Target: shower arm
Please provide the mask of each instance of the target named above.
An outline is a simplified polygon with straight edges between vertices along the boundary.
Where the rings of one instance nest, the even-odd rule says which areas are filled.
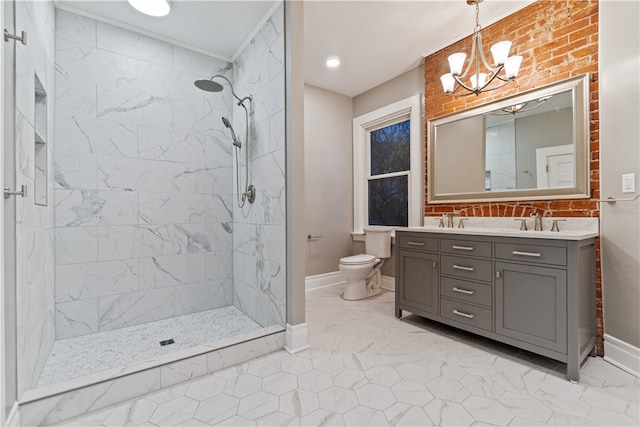
[[[238,101],[237,105],[242,106],[245,110],[246,112],[246,107],[244,105],[244,101],[247,100],[252,101],[252,96],[247,96],[243,98],[240,98],[235,92],[233,88],[233,86],[231,82],[226,76],[218,74],[213,76],[208,80],[213,81],[213,79],[218,77],[224,79],[229,85],[232,94],[236,99]]]

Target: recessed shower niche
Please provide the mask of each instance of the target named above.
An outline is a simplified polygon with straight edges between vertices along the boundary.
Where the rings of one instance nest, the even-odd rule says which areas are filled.
[[[47,94],[37,75],[34,78],[35,107],[34,124],[35,177],[34,190],[34,203],[45,207],[48,203],[47,192],[48,181],[47,183],[48,168],[47,143],[48,134],[47,111]]]

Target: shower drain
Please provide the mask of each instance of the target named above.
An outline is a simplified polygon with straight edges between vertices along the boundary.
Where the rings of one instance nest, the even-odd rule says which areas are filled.
[[[170,345],[175,343],[174,339],[172,337],[171,339],[163,340],[159,342],[160,346],[165,346]]]

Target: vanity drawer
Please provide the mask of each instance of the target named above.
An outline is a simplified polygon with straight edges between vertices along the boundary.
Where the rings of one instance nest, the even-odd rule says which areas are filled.
[[[438,239],[432,238],[426,236],[411,234],[413,235],[398,234],[396,237],[396,242],[398,247],[402,248],[415,250],[434,251],[438,251]]]
[[[451,276],[475,280],[490,282],[492,279],[492,262],[488,260],[442,255],[441,258],[441,274]]]
[[[469,255],[490,258],[492,254],[491,249],[491,242],[470,241],[462,240],[441,239],[441,252],[463,255]]]
[[[522,244],[502,243],[496,243],[496,258],[500,259],[533,263],[540,263],[565,266],[567,262],[566,248],[562,247]]]
[[[446,277],[441,277],[441,295],[447,297],[458,300],[492,307],[492,287],[491,285],[455,279]]]
[[[487,308],[483,308],[457,301],[452,300],[445,298],[441,298],[441,316],[445,318],[469,325],[486,330],[491,331],[492,329],[492,310]]]

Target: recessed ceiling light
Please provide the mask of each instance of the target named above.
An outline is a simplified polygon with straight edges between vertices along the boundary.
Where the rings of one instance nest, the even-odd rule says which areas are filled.
[[[150,16],[159,17],[167,15],[170,11],[170,5],[168,0],[128,0],[132,7],[142,13]]]
[[[340,64],[340,58],[336,56],[331,56],[327,58],[326,62],[326,66],[330,68],[335,68],[339,66]]]

